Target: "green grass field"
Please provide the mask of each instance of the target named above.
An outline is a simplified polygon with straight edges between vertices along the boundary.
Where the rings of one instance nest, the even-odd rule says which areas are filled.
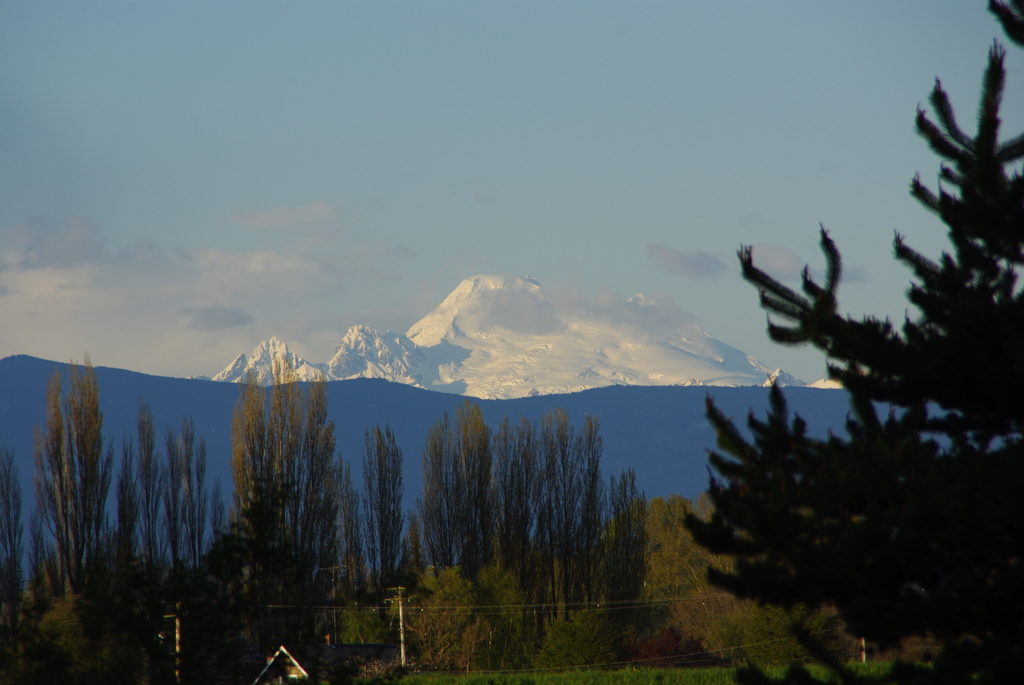
[[[732,685],[735,668],[714,668],[653,669],[602,671],[584,671],[553,673],[497,674],[414,674],[403,679],[403,685]],[[855,666],[856,670],[865,675],[880,675],[888,669],[891,664],[878,662]],[[786,670],[780,666],[765,669],[770,675],[779,676]],[[811,670],[821,677],[821,673],[812,666]]]

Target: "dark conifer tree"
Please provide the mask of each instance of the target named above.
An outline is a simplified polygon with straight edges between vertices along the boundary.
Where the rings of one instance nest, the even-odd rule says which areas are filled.
[[[828,355],[830,376],[842,382],[853,404],[846,435],[820,440],[808,438],[804,421],[788,416],[783,391],[773,388],[767,420],[748,419],[754,441],[749,443],[709,399],[708,413],[718,432],[721,450],[710,458],[719,476],[710,486],[716,512],[710,520],[688,519],[697,539],[714,551],[739,557],[733,573],[712,573],[713,581],[741,595],[787,608],[797,605],[834,605],[851,632],[886,647],[910,636],[930,635],[942,646],[932,669],[898,664],[889,678],[898,683],[1016,682],[1024,668],[1024,500],[1019,491],[1024,478],[1024,361],[1019,340],[1024,327],[1024,294],[1017,279],[1024,262],[1024,178],[1020,173],[1024,135],[999,141],[999,111],[1005,76],[1003,49],[997,43],[990,51],[982,86],[977,131],[972,137],[960,128],[941,83],[936,83],[930,98],[933,115],[918,111],[916,128],[942,160],[937,192],[914,178],[910,193],[945,223],[951,247],[937,262],[920,255],[897,236],[894,255],[914,273],[907,297],[916,311],[899,326],[870,317],[858,319],[840,315],[836,295],[841,270],[838,250],[823,228],[820,241],[828,264],[824,285],[804,273],[801,295],[759,271],[750,247],[739,252],[744,277],[759,289],[763,307],[788,325],[769,323],[769,336],[783,344],[811,344]],[[1011,39],[1024,45],[1024,1],[990,3]],[[791,672],[789,678],[809,683],[810,675]],[[765,676],[747,672],[747,682],[763,681]],[[814,649],[813,635],[801,638]]]

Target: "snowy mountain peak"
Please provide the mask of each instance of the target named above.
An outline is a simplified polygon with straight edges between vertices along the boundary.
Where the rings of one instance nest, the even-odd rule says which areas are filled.
[[[593,301],[548,294],[537,280],[530,277],[479,275],[463,280],[435,309],[411,326],[405,335],[389,332],[381,334],[366,326],[353,326],[346,331],[328,364],[311,364],[294,355],[277,337],[260,344],[249,358],[241,355],[214,380],[238,380],[253,369],[263,383],[271,382],[274,358],[289,359],[303,381],[323,372],[328,379],[371,377],[481,398],[507,398],[569,392],[610,385],[803,385],[799,380],[711,337],[674,303],[657,301],[639,294],[623,301],[606,295]]]
[[[641,307],[650,307],[656,304],[650,299],[646,297],[640,292],[632,297],[627,300],[627,304],[628,303]]]
[[[537,280],[531,277],[478,275],[463,280],[435,309],[408,329],[406,336],[419,346],[430,347],[446,340],[458,345],[459,338],[482,338],[491,328],[513,326],[542,331],[548,327],[545,314],[553,313],[553,308]]]
[[[806,386],[804,382],[779,368],[769,372],[768,378],[762,383],[762,387],[770,387],[777,386],[781,387],[794,386]]]
[[[415,368],[423,360],[423,355],[411,341],[403,335],[387,332],[383,336],[367,326],[357,325],[349,328],[338,345],[328,365],[328,376],[333,379],[346,379],[360,377],[379,378],[416,385],[420,383]]]
[[[227,367],[211,379],[216,381],[239,382],[245,378],[250,371],[254,372],[259,383],[267,385],[273,381],[275,361],[290,366],[299,381],[313,380],[324,372],[324,365],[311,364],[291,351],[285,343],[276,337],[272,337],[268,340],[261,342],[253,351],[249,359],[242,353]]]
[[[226,368],[211,378],[215,381],[221,381],[236,382],[244,377],[247,366],[247,359],[245,353],[239,355]]]

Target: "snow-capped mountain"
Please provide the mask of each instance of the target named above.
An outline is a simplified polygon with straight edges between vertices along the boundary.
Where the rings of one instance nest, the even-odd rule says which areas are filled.
[[[259,383],[267,385],[273,381],[275,360],[287,363],[300,381],[312,381],[326,372],[326,365],[310,363],[290,351],[287,345],[274,336],[268,341],[261,342],[253,351],[250,357],[241,354],[221,372],[213,376],[211,380],[220,381],[237,382],[243,380],[250,371],[254,372]]]
[[[213,380],[238,381],[252,368],[262,383],[271,381],[274,357],[288,359],[302,380],[322,373],[331,380],[370,377],[481,398],[507,398],[569,392],[610,385],[804,385],[801,381],[707,335],[672,306],[662,306],[639,294],[624,302],[593,302],[552,296],[533,278],[482,275],[465,279],[444,301],[402,335],[390,332],[380,334],[365,326],[352,326],[341,340],[330,362],[314,365],[298,357],[276,338],[261,344],[248,359],[242,354]]]
[[[378,378],[414,385],[420,384],[420,374],[415,371],[426,361],[423,351],[404,335],[388,332],[382,335],[365,326],[357,325],[350,328],[343,337],[328,364],[328,376],[333,379],[347,379],[359,377]]]

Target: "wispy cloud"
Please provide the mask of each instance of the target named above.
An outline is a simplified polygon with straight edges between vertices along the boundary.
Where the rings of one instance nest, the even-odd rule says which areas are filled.
[[[560,320],[553,305],[547,299],[539,298],[529,291],[498,290],[490,298],[491,309],[484,315],[481,324],[485,327],[498,326],[512,331],[534,335],[541,335],[555,331],[560,326]]]
[[[0,269],[51,268],[68,268],[104,258],[106,238],[102,229],[91,220],[73,215],[57,222],[50,222],[31,217],[25,224],[4,228],[0,235]]]
[[[321,201],[317,201],[300,207],[283,207],[236,214],[231,217],[231,222],[244,228],[260,230],[284,228],[299,225],[315,224],[335,218],[337,214],[337,208]]]
[[[779,280],[795,280],[799,279],[805,265],[804,260],[791,250],[770,244],[761,243],[752,246],[754,265],[758,268]]]
[[[695,317],[684,310],[666,293],[657,293],[653,295],[638,294],[626,299],[619,294],[609,291],[601,291],[591,300],[580,298],[574,305],[584,311],[588,318],[604,322],[606,326],[627,330],[639,339],[660,339],[689,330],[696,321]]]
[[[647,250],[649,256],[657,267],[674,274],[697,280],[716,277],[726,270],[725,264],[716,256],[708,252],[687,250],[679,251],[661,243],[648,243]]]
[[[586,297],[567,284],[547,288],[542,285],[540,290],[498,290],[492,293],[488,300],[490,307],[481,317],[480,324],[483,328],[498,327],[513,331],[535,335],[549,334],[573,326],[575,321],[583,321],[606,328],[621,330],[638,339],[664,340],[668,336],[691,333],[695,317],[678,306],[669,294],[663,293],[647,296],[640,294],[628,298],[608,290],[601,290],[592,297]]]
[[[796,281],[800,279],[804,268],[807,263],[801,256],[789,249],[769,244],[761,243],[753,246],[753,257],[755,266],[778,280]],[[864,267],[855,265],[844,265],[842,274],[841,283],[863,283],[867,281],[867,272]],[[824,272],[821,268],[809,267],[809,272],[812,278],[819,283],[824,282]]]
[[[91,352],[94,362],[159,373],[214,373],[242,349],[251,346],[253,334],[264,337],[285,332],[303,338],[340,338],[339,300],[351,287],[365,288],[392,276],[388,263],[394,259],[381,244],[338,251],[292,252],[269,250],[184,249],[164,247],[148,239],[119,250],[110,249],[103,229],[87,219],[73,218],[50,223],[36,221],[13,227],[0,227],[0,356],[24,353],[51,359],[79,358],[84,351]]]
[[[865,283],[868,281],[868,277],[866,269],[860,266],[844,266],[842,273],[842,282],[851,283]]]
[[[749,212],[738,217],[737,223],[742,227],[757,226],[763,226],[768,224],[769,222],[766,217],[757,212]]]
[[[195,309],[189,308],[184,308],[181,313],[193,315],[188,325],[189,329],[201,331],[214,331],[243,326],[250,323],[254,320],[251,315],[239,307],[229,307],[216,303],[212,305]]]
[[[404,245],[398,244],[385,249],[385,254],[390,257],[407,258],[411,258],[417,256],[417,252],[415,250]]]

